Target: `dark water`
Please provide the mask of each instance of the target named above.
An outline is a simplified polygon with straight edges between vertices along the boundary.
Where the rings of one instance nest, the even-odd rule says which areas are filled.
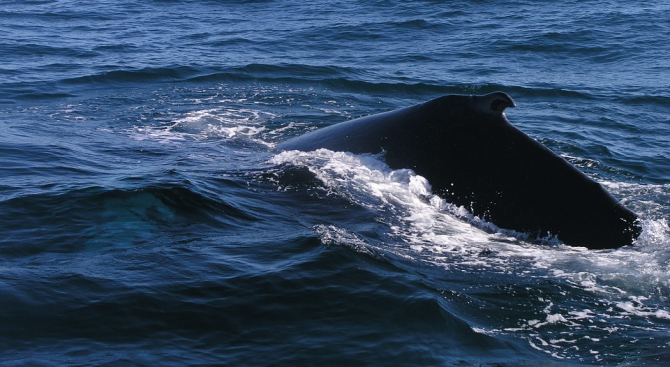
[[[0,316],[0,361],[4,365],[138,366],[201,365],[264,366],[468,366],[585,365],[664,366],[670,361],[670,155],[670,5],[611,1],[528,2],[524,1],[337,1],[333,2],[176,0],[94,2],[46,1],[3,1],[0,5]],[[442,201],[422,199],[428,185],[408,170],[391,171],[380,158],[325,151],[277,153],[272,146],[290,137],[351,118],[411,105],[445,94],[481,94],[498,90],[509,93],[519,105],[506,113],[513,124],[578,166],[643,218],[644,233],[633,247],[611,251],[591,251],[503,232]]]

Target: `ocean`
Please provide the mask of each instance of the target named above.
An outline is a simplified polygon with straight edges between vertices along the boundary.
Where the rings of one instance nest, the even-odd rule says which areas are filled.
[[[0,164],[0,364],[10,366],[668,366],[670,359],[670,7],[667,2],[593,1],[444,1],[148,0],[144,1],[2,0],[0,10]],[[408,169],[390,170],[382,156],[320,150],[314,152],[278,151],[275,146],[291,137],[354,118],[410,106],[447,94],[484,94],[496,91],[508,92],[518,106],[505,112],[511,123],[592,177],[641,218],[642,234],[632,246],[613,250],[589,250],[503,230],[443,200],[428,200],[431,184]]]

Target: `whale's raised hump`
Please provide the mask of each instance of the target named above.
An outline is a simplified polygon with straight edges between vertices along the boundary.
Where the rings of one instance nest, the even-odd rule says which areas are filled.
[[[616,248],[632,244],[641,232],[637,216],[612,197],[604,188],[560,157],[512,125],[504,115],[505,109],[516,106],[514,100],[504,92],[495,92],[484,95],[447,95],[419,104],[339,123],[289,140],[278,145],[276,149],[309,151],[324,148],[336,151],[377,154],[383,151],[386,162],[393,169],[410,168],[429,181],[435,194],[456,205],[465,207],[475,215],[490,221],[499,227],[542,237],[552,235],[568,245],[597,249]]]

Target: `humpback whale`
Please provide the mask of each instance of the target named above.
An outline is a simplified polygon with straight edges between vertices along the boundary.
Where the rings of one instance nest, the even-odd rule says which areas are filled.
[[[506,108],[515,107],[515,103],[510,96],[501,91],[484,95],[447,95],[413,106],[343,122],[290,139],[277,145],[277,149],[309,151],[321,148],[354,153],[383,153],[387,165],[394,169],[409,168],[429,181],[435,194],[456,205],[465,207],[473,214],[491,222],[500,228],[509,229],[539,237],[555,236],[566,245],[585,247],[591,249],[612,249],[632,244],[641,232],[637,216],[611,196],[603,187],[556,154],[512,125],[504,114]]]

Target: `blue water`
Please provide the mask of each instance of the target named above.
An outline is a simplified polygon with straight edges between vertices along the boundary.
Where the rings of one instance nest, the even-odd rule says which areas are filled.
[[[585,1],[336,1],[332,2],[176,0],[92,2],[64,0],[4,1],[0,5],[0,276],[0,363],[10,366],[153,366],[210,365],[253,366],[468,366],[587,365],[664,366],[670,363],[670,228],[670,5],[663,2]],[[501,230],[435,197],[427,201],[428,184],[408,170],[390,171],[381,158],[326,151],[277,153],[273,145],[291,137],[344,120],[412,105],[445,94],[481,94],[499,90],[510,94],[519,106],[506,112],[511,122],[594,178],[642,218],[644,233],[632,247],[611,251],[591,251]]]

